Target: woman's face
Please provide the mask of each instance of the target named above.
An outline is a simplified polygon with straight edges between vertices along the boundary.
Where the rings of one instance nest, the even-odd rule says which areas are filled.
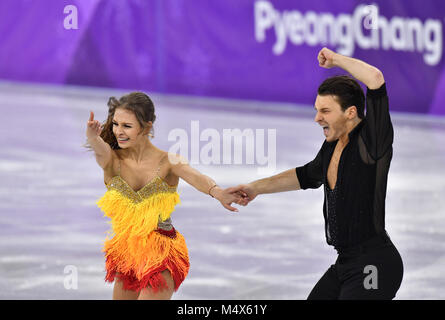
[[[112,120],[113,132],[118,142],[119,147],[123,148],[127,148],[133,145],[133,146],[141,142],[147,134],[141,133],[142,128],[133,112],[122,108],[117,108],[115,111],[114,116]]]

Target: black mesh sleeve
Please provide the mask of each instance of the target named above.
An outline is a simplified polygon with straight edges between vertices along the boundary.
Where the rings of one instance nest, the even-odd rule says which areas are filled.
[[[380,88],[373,90],[367,88],[366,103],[366,123],[362,132],[362,137],[369,153],[374,160],[380,159],[386,152],[393,142],[394,134],[390,116],[388,98],[386,88],[386,82]]]
[[[315,158],[315,159],[305,165],[300,167],[296,167],[296,174],[300,184],[301,189],[315,189],[320,187],[323,183],[322,157],[322,147]]]

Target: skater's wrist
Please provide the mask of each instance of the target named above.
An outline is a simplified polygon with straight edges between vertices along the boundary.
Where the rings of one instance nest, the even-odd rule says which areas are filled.
[[[262,193],[261,188],[262,182],[263,181],[259,180],[247,184],[247,187],[253,194],[258,195]]]
[[[213,186],[209,188],[208,193],[210,196],[219,200],[222,190],[217,184],[214,184]]]

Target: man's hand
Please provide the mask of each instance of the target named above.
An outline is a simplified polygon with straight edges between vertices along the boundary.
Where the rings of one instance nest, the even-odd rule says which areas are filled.
[[[258,194],[258,193],[253,187],[251,184],[242,184],[235,187],[227,188],[227,192],[239,194],[241,197],[237,203],[240,205],[245,206],[255,198]]]
[[[319,66],[329,69],[335,66],[334,63],[334,58],[337,53],[325,47],[319,51],[318,56]]]
[[[247,195],[241,191],[231,190],[234,188],[221,189],[220,187],[216,187],[211,190],[210,194],[215,198],[220,201],[221,204],[227,209],[231,211],[238,212],[238,209],[235,208],[231,206],[232,203],[236,203],[242,205],[246,201],[244,200],[247,196]]]
[[[289,191],[297,190],[301,189],[300,184],[297,177],[295,168],[291,168],[276,175],[251,182],[247,184],[241,184],[237,186],[225,189],[225,191],[231,194],[237,194],[241,197],[236,203],[240,205],[245,206],[256,198],[257,195],[262,194],[266,194]]]

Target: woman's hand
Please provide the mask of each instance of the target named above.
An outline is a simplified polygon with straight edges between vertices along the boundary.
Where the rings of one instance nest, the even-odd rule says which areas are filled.
[[[254,188],[255,187],[251,184],[242,184],[235,187],[232,187],[225,190],[230,193],[235,193],[241,195],[241,199],[236,203],[243,206],[245,206],[253,200],[254,200],[258,193]]]
[[[90,117],[87,123],[87,129],[86,133],[88,140],[92,140],[97,137],[100,136],[102,129],[100,122],[98,120],[94,120],[94,115],[93,111],[90,111]]]
[[[168,156],[171,167],[171,172],[198,190],[219,200],[224,207],[228,210],[238,212],[238,210],[230,205],[234,203],[242,204],[243,200],[246,195],[241,192],[235,191],[231,191],[228,189],[223,189],[216,185],[215,181],[209,177],[201,173],[197,170],[191,167],[186,159],[177,154],[169,153]]]
[[[235,208],[230,205],[233,203],[241,204],[246,200],[244,200],[247,195],[245,193],[236,191],[232,188],[222,189],[220,187],[216,186],[217,187],[213,187],[210,191],[210,195],[219,200],[222,205],[227,209],[231,211],[238,212],[238,209]]]

